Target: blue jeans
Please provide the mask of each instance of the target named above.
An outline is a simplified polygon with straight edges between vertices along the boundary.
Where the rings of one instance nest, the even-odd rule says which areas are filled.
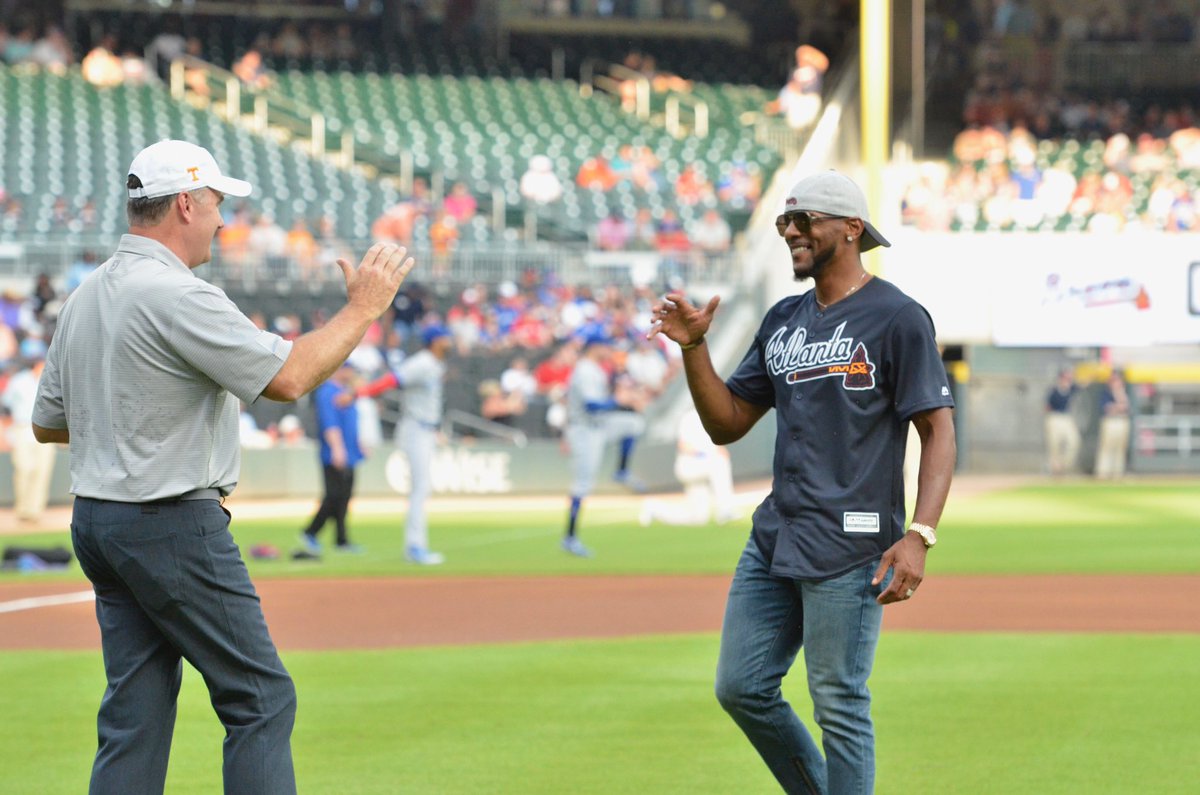
[[[867,683],[881,626],[882,607],[874,600],[885,585],[873,586],[870,581],[878,560],[824,582],[771,577],[768,564],[752,538],[741,556],[730,589],[723,626],[716,682],[716,698],[742,729],[787,793],[843,795],[873,792],[874,780],[874,737]],[[781,692],[781,683],[803,646],[815,720],[822,730],[824,755]]]
[[[229,529],[229,516],[215,499],[140,505],[77,497],[72,518],[72,541],[82,568],[94,585],[107,685],[98,714],[98,745],[89,790],[92,795],[163,793],[184,657],[202,674],[216,712],[226,730],[223,773],[225,793],[293,795],[296,791],[290,745],[296,707],[295,689],[269,635],[258,598]]]

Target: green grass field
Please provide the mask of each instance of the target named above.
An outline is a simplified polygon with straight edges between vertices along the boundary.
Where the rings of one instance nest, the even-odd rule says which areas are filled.
[[[929,573],[1200,573],[1200,500],[1195,495],[1197,484],[1181,481],[1165,483],[1088,483],[1036,486],[951,500],[939,528],[940,544],[929,560]],[[559,510],[435,513],[430,516],[432,546],[447,554],[448,564],[432,569],[419,569],[403,564],[402,515],[351,517],[352,537],[367,548],[365,556],[327,554],[321,562],[248,561],[253,576],[434,576],[471,574],[676,573],[731,573],[748,534],[749,517],[736,524],[690,528],[636,525],[636,506],[584,508],[581,534],[598,555],[586,561],[564,555],[557,546],[566,512],[566,501]],[[235,507],[233,530],[244,551],[252,544],[269,542],[285,553],[297,547],[297,535],[307,516],[251,520],[238,518]],[[33,545],[71,544],[68,531],[4,538],[2,543]],[[76,566],[64,574],[36,575],[42,579],[84,580]],[[0,572],[0,582],[18,580],[22,575]]]
[[[771,793],[778,789],[710,692],[718,639],[712,634],[619,640],[323,653],[283,651],[302,702],[293,743],[301,791],[313,793]],[[1200,634],[1189,635],[884,633],[874,674],[880,793],[1192,793],[1200,776],[1200,689],[1195,686]],[[953,501],[940,527],[942,542],[930,560],[930,573],[1200,573],[1200,505],[1193,482],[1034,486]],[[566,557],[555,546],[562,517],[557,511],[502,515],[434,514],[431,534],[450,561],[441,571],[415,571],[399,562],[399,522],[366,517],[353,525],[369,553],[360,557],[331,557],[322,563],[254,562],[254,576],[334,575],[555,574],[566,572],[729,572],[745,539],[746,527],[638,528],[631,510],[588,511],[583,532],[599,554],[589,562]],[[75,793],[83,790],[94,745],[94,712],[104,685],[98,652],[8,652],[0,655],[0,793]],[[221,732],[199,677],[189,669],[182,692],[168,793],[218,793]],[[291,547],[300,520],[234,521],[239,541]],[[801,675],[787,690],[802,717],[810,713]],[[66,539],[66,534],[23,539],[38,544]]]

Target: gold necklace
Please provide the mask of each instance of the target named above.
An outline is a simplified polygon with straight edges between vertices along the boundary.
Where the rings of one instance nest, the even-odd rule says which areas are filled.
[[[860,276],[860,278],[857,283],[850,287],[842,297],[836,300],[841,300],[847,297],[857,290],[861,286],[868,275],[868,272],[864,270]],[[816,297],[816,289],[814,286],[814,299],[819,308],[823,311],[830,305],[822,302]]]

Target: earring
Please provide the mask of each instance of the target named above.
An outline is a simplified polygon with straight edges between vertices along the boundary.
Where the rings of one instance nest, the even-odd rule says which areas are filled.
[[[853,236],[847,236],[846,240],[848,241],[846,242],[853,242],[854,239]]]

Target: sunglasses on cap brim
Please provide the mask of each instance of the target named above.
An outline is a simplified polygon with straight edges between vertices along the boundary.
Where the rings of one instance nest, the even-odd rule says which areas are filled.
[[[847,217],[820,214],[807,211],[792,211],[780,215],[776,218],[775,223],[778,232],[782,237],[790,225],[794,224],[799,231],[806,233],[810,231],[814,223],[827,220],[841,219]]]

